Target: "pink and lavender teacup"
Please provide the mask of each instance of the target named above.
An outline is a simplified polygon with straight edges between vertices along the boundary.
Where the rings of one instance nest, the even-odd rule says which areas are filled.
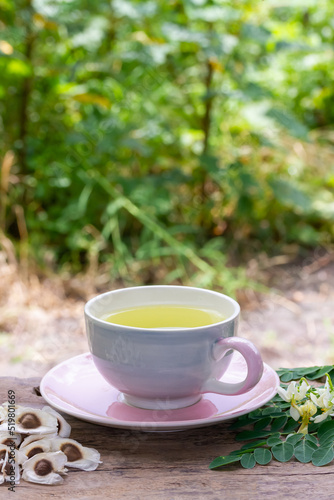
[[[240,309],[239,304],[231,298],[218,292],[197,288],[182,286],[140,286],[116,290],[99,295],[87,302],[85,309],[86,328],[89,345],[96,368],[108,382],[122,393],[126,402],[133,406],[150,409],[174,409],[189,406],[197,402],[203,393],[211,392],[226,395],[235,395],[245,393],[254,387],[260,379],[263,371],[262,359],[257,349],[250,341],[236,336]],[[121,325],[107,321],[106,317],[114,312],[135,307],[170,305],[174,304],[187,308],[197,308],[214,311],[226,318],[214,323],[196,327],[148,328]],[[247,362],[247,376],[241,383],[226,383],[220,380],[228,369],[234,349],[240,352]]]

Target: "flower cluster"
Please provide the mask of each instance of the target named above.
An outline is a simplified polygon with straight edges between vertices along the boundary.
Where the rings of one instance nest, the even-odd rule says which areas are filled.
[[[71,427],[60,414],[47,405],[41,409],[30,408],[17,405],[9,407],[8,403],[4,403],[0,408],[0,484],[7,482],[11,484],[19,484],[21,478],[29,482],[48,484],[59,484],[63,482],[63,477],[67,471],[66,466],[84,470],[95,470],[100,462],[100,455],[97,450],[83,446],[78,442],[69,438],[71,431]]]
[[[324,420],[329,416],[334,416],[334,387],[330,377],[327,373],[325,387],[317,388],[310,386],[305,378],[301,378],[299,382],[292,381],[287,388],[288,389],[278,388],[278,393],[283,400],[291,404],[290,410],[290,414],[293,419],[297,421],[301,418],[301,425],[298,431],[300,433],[307,434],[310,421],[317,423],[319,423]]]

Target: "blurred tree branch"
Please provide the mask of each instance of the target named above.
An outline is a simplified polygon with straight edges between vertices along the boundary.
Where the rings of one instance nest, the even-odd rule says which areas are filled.
[[[20,106],[19,109],[19,133],[20,147],[18,151],[18,158],[21,169],[23,175],[27,174],[28,167],[27,166],[27,141],[29,117],[28,110],[30,97],[32,90],[33,75],[31,74],[24,77],[22,82]],[[26,0],[25,11],[27,14],[25,21],[25,31],[26,29],[25,45],[23,53],[26,61],[32,68],[32,61],[35,36],[32,29],[33,17],[33,11],[32,0]]]

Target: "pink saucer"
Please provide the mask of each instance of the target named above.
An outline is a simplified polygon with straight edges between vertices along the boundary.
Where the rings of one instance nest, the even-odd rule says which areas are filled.
[[[263,374],[258,384],[250,391],[242,395],[234,396],[226,396],[210,393],[203,394],[201,400],[195,404],[185,408],[173,410],[146,410],[130,406],[123,401],[122,394],[116,389],[108,384],[96,369],[90,353],[85,353],[65,361],[51,369],[43,378],[40,385],[41,394],[48,403],[58,410],[83,420],[106,426],[147,431],[170,431],[183,430],[215,424],[232,419],[255,410],[266,403],[276,394],[280,379],[274,370],[265,363]],[[241,355],[235,352],[228,371],[221,379],[227,382],[238,382],[245,378],[246,365]]]

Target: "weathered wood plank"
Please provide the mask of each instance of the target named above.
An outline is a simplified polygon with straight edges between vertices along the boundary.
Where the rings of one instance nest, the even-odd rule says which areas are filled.
[[[322,468],[294,461],[284,464],[274,461],[268,466],[258,466],[250,470],[243,469],[239,466],[231,466],[222,471],[210,471],[207,467],[213,458],[224,453],[228,453],[239,446],[234,440],[234,434],[228,431],[228,424],[224,424],[186,431],[165,433],[151,433],[102,427],[65,416],[72,426],[72,437],[86,446],[93,446],[100,451],[103,462],[96,471],[87,472],[70,469],[63,485],[55,486],[36,485],[22,481],[16,488],[14,498],[27,500],[62,499],[78,499],[85,500],[101,498],[116,500],[156,500],[216,499],[239,500],[266,498],[271,499],[286,499],[298,497],[302,494],[303,499],[331,499],[334,488],[334,466],[330,465]],[[32,387],[39,385],[39,379],[30,379],[0,378],[0,402],[7,400],[7,392],[10,388],[15,391],[17,404],[42,407],[45,403],[42,397],[36,395]],[[8,498],[9,493],[4,485],[0,487],[0,498]]]

